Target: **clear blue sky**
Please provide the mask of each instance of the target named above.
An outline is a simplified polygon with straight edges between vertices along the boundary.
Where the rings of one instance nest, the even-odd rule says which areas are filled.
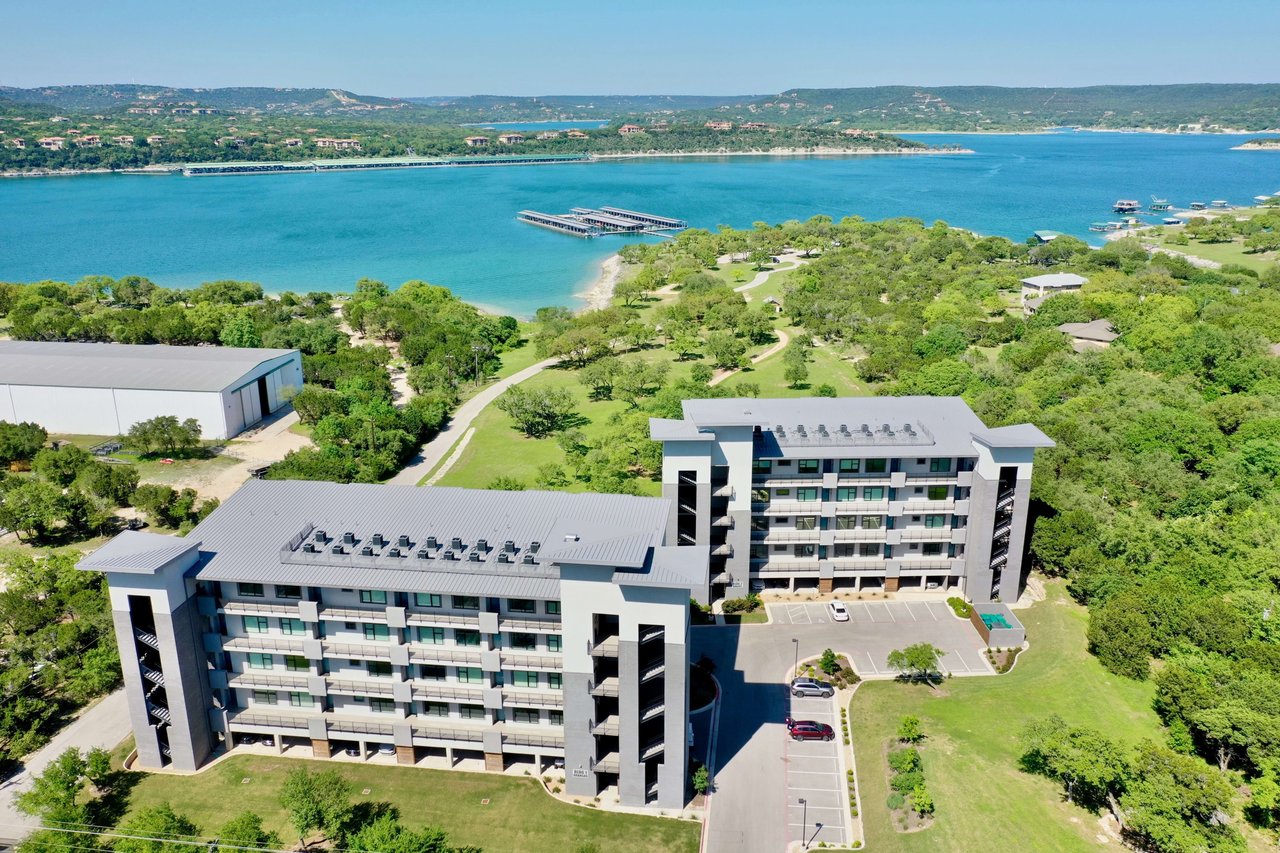
[[[1110,83],[1280,82],[1280,0],[1016,0],[596,0],[366,0],[362,1],[224,0],[195,4],[156,0],[68,0],[59,3],[6,2],[0,29],[0,85],[28,86],[101,82],[209,86],[245,85],[346,88],[360,93],[397,96],[451,94],[768,94],[795,87],[975,84],[1050,86]]]

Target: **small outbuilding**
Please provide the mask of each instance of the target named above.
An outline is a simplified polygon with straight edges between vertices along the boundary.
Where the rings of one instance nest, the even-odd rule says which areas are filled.
[[[1098,319],[1085,323],[1065,323],[1058,326],[1057,330],[1069,336],[1072,340],[1073,347],[1076,351],[1105,348],[1120,336],[1107,319]]]
[[[205,439],[226,439],[234,436],[286,405],[304,383],[299,350],[279,349],[17,341],[1,341],[0,346],[0,421],[38,423],[50,432],[110,436],[125,434],[133,424],[163,415],[197,419]]]

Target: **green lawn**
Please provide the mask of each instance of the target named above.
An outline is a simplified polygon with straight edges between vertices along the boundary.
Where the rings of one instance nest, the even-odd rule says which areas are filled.
[[[1169,233],[1161,235],[1150,235],[1150,243],[1175,251],[1224,264],[1235,264],[1261,272],[1273,267],[1280,261],[1280,253],[1272,252],[1250,254],[1245,252],[1242,238],[1230,243],[1203,243],[1193,240],[1184,246],[1169,241]],[[1170,233],[1177,233],[1175,229]]]
[[[435,825],[447,831],[452,845],[477,845],[487,853],[569,852],[591,841],[602,851],[685,851],[692,853],[698,849],[700,825],[696,822],[604,812],[556,801],[533,779],[441,770],[308,761],[240,755],[192,776],[144,775],[129,794],[129,811],[167,801],[197,824],[202,834],[214,834],[221,825],[243,810],[253,810],[289,844],[295,839],[285,812],[279,806],[279,793],[286,771],[303,765],[312,769],[335,769],[351,782],[358,802],[387,803],[396,808],[402,820],[411,827]]]
[[[812,347],[813,358],[809,365],[809,376],[805,387],[791,388],[784,378],[784,361],[781,352],[743,371],[726,382],[739,381],[759,384],[761,397],[807,397],[813,395],[813,389],[820,384],[831,384],[840,396],[862,396],[873,393],[873,388],[858,377],[855,365],[832,346]],[[800,334],[801,330],[789,328],[788,333],[793,335]]]
[[[854,739],[868,848],[899,851],[971,851],[1000,848],[1053,853],[1098,849],[1096,816],[1062,801],[1059,784],[1018,770],[1019,732],[1028,721],[1056,713],[1070,723],[1099,728],[1118,742],[1132,744],[1143,738],[1162,739],[1161,729],[1151,706],[1153,687],[1108,674],[1085,650],[1086,611],[1067,597],[1061,583],[1053,582],[1047,600],[1019,613],[1032,644],[1009,675],[986,678],[953,678],[937,690],[888,682],[863,683],[850,704],[849,717]],[[937,817],[931,828],[915,833],[899,833],[891,826],[885,803],[888,791],[884,750],[903,714],[919,715],[928,738],[923,751],[925,776],[937,804]]]

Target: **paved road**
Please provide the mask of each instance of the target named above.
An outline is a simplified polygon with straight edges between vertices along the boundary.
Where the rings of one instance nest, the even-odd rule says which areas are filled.
[[[43,748],[25,758],[20,773],[0,783],[0,839],[19,840],[38,825],[35,819],[18,811],[14,803],[17,793],[30,789],[33,777],[40,775],[51,761],[68,748],[74,747],[86,751],[95,747],[112,749],[128,736],[131,730],[124,690],[118,690],[102,700],[63,729]]]
[[[558,359],[552,358],[541,361],[489,386],[460,406],[450,418],[448,423],[431,441],[424,445],[407,466],[387,482],[396,485],[417,485],[447,453],[460,436],[464,434],[481,411],[509,388],[526,380],[556,363]]]
[[[716,676],[723,691],[716,750],[715,779],[705,853],[734,853],[745,850],[775,853],[800,838],[801,829],[790,825],[794,820],[792,778],[799,762],[790,759],[790,744],[783,722],[791,705],[785,683],[797,654],[802,659],[818,656],[827,647],[848,654],[862,677],[892,677],[883,661],[889,650],[917,642],[929,642],[949,650],[943,665],[958,674],[991,674],[981,653],[982,642],[970,624],[955,618],[943,602],[848,602],[852,617],[847,623],[832,623],[822,603],[768,604],[774,625],[700,627],[691,631],[693,658],[706,653],[717,662]],[[828,788],[824,767],[820,783],[814,787]]]

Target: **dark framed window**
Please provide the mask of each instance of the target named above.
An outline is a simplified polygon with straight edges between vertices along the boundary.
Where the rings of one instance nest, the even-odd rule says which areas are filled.
[[[547,615],[561,615],[561,602],[557,600],[549,600],[545,602],[544,608]]]
[[[811,502],[819,500],[820,493],[820,489],[816,488],[800,488],[795,491],[797,491],[796,500],[803,502]]]
[[[242,623],[244,630],[248,633],[266,633],[269,629],[269,621],[267,617],[263,616],[247,616],[242,616]]]
[[[392,664],[388,661],[366,661],[366,670],[370,676],[379,677],[390,677],[393,673],[393,669]]]
[[[486,711],[482,705],[473,705],[468,704],[459,706],[460,717],[464,719],[486,719]]]
[[[513,633],[511,636],[511,648],[519,650],[532,650],[536,649],[536,635],[528,633]]]
[[[306,635],[308,630],[305,624],[302,620],[294,618],[280,618],[280,625],[282,633],[289,635]]]
[[[251,652],[247,657],[249,667],[253,669],[271,669],[274,665],[273,656],[270,654]]]
[[[478,610],[480,605],[480,600],[478,596],[467,596],[453,595],[451,598],[451,606],[455,609],[474,610]]]
[[[946,527],[946,516],[939,514],[933,514],[931,515],[926,515],[924,519],[926,529],[937,529]]]
[[[312,699],[309,693],[305,692],[289,692],[290,705],[294,707],[310,707],[312,704]]]
[[[371,623],[363,623],[363,632],[365,640],[383,641],[388,640],[390,636],[390,631],[387,625]]]
[[[537,709],[521,708],[512,708],[512,721],[518,723],[530,723],[535,724],[540,722],[540,713]]]
[[[930,460],[930,472],[937,473],[949,473],[952,468],[952,458],[935,458]]]
[[[539,687],[539,673],[535,671],[514,671],[512,674],[512,682],[513,686],[535,688]]]
[[[862,529],[874,530],[883,528],[883,517],[878,515],[863,515],[861,518],[861,525]]]
[[[771,472],[772,468],[772,460],[766,459],[754,459],[752,465],[752,470],[753,474],[767,474]]]
[[[478,667],[457,667],[457,680],[462,683],[481,683],[484,679],[483,670]]]
[[[275,593],[276,597],[284,599],[301,599],[302,595],[302,590],[301,586],[293,585],[275,585]]]
[[[480,646],[480,632],[477,630],[459,629],[455,629],[454,635],[456,644],[464,646]]]
[[[883,500],[885,496],[885,490],[883,486],[869,486],[863,488],[863,499],[867,501],[876,501]]]
[[[928,487],[926,496],[928,500],[947,500],[950,487],[943,485],[939,486],[930,486]]]
[[[813,459],[805,459],[797,461],[797,472],[803,474],[814,474],[820,472],[820,464],[819,460]]]
[[[447,677],[447,668],[443,665],[420,665],[419,670],[420,678],[433,681],[444,681]]]
[[[424,607],[437,608],[442,607],[442,597],[440,594],[424,593],[415,593],[414,596],[415,605],[419,607]]]
[[[547,673],[547,687],[553,689],[562,689],[563,685],[563,675],[560,673]]]
[[[286,670],[292,672],[309,672],[311,667],[310,662],[305,656],[289,655],[284,658]]]
[[[558,634],[549,634],[546,639],[548,651],[555,652],[560,652],[562,649],[562,637]]]
[[[440,702],[425,702],[423,705],[423,716],[447,717],[449,714],[449,704]]]
[[[838,462],[838,473],[856,473],[860,472],[861,466],[861,459],[840,459]]]
[[[386,591],[378,590],[360,590],[359,595],[360,602],[364,604],[378,604],[385,605],[387,602],[387,595]]]
[[[512,613],[531,614],[536,613],[536,602],[531,599],[508,599],[508,611]]]
[[[810,531],[817,529],[817,516],[798,516],[795,521],[795,526],[797,530]]]
[[[882,458],[877,459],[866,459],[864,469],[868,473],[884,473],[887,468],[887,460]]]
[[[264,585],[260,583],[242,583],[237,584],[238,595],[244,597],[264,597]]]
[[[394,713],[396,710],[396,704],[393,699],[379,698],[370,698],[369,702],[371,710],[378,713]]]
[[[419,642],[427,644],[440,644],[444,643],[445,637],[445,629],[441,627],[427,627],[419,626],[417,629],[417,637]]]

